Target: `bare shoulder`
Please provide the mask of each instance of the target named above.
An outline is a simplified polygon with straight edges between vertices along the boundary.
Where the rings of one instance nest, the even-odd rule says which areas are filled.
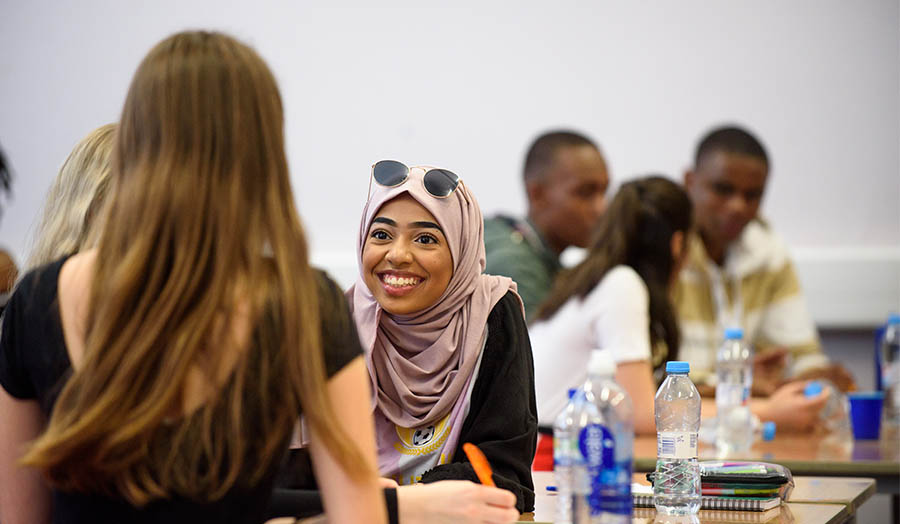
[[[62,310],[69,306],[86,299],[89,294],[97,253],[94,249],[76,254],[67,259],[60,269],[58,280],[58,293]]]
[[[60,281],[60,286],[64,285],[70,285],[91,275],[97,255],[96,248],[72,255],[62,266],[59,277]]]
[[[74,367],[78,367],[82,359],[84,348],[84,336],[86,332],[86,325],[91,284],[97,255],[96,250],[90,250],[71,256],[60,269],[58,285],[59,312],[65,340],[70,359]]]

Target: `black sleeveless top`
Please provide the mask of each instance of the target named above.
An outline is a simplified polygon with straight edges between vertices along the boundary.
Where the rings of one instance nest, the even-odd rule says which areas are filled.
[[[49,418],[58,395],[71,373],[71,367],[64,339],[59,311],[57,289],[60,270],[67,257],[32,271],[23,277],[5,310],[0,337],[0,385],[14,398],[38,401],[43,413]],[[256,523],[264,521],[278,465],[277,460],[261,481],[249,486],[236,486],[221,499],[213,502],[201,502],[179,498],[157,500],[141,508],[134,507],[124,500],[99,495],[53,491],[53,519],[55,523],[189,523],[206,522],[229,523]],[[343,294],[324,272],[316,272],[320,296],[322,341],[327,375],[331,377],[362,352]]]

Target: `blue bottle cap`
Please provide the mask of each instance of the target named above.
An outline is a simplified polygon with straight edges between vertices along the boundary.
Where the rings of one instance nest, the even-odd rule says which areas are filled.
[[[666,365],[666,373],[683,374],[689,373],[690,369],[690,363],[683,361],[669,361]]]
[[[900,314],[896,313],[891,313],[889,316],[888,320],[888,324],[891,325],[895,325],[900,324]]]
[[[817,381],[811,381],[804,389],[804,397],[811,397],[815,396],[819,394],[823,391],[823,387],[821,383]]]
[[[727,340],[737,340],[743,338],[743,332],[742,328],[726,328],[724,331],[724,338]]]
[[[577,388],[569,388],[567,394],[568,392],[568,399],[571,400],[574,396],[577,390]]]
[[[763,441],[771,441],[774,439],[776,432],[776,426],[775,422],[768,421],[763,423],[762,431],[762,435]]]

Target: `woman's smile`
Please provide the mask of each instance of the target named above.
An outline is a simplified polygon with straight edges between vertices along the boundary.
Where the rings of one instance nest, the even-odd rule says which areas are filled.
[[[386,293],[390,295],[400,297],[413,292],[426,279],[417,275],[406,272],[388,270],[376,273],[378,276]]]

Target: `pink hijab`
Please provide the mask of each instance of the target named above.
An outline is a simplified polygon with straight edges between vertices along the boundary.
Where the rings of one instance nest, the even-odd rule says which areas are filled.
[[[376,417],[377,426],[384,419],[404,428],[422,427],[440,420],[459,404],[467,401],[466,391],[483,347],[488,317],[492,309],[507,292],[516,290],[516,284],[509,278],[482,274],[485,266],[485,249],[483,239],[483,218],[478,204],[462,182],[452,194],[445,198],[435,198],[424,189],[424,168],[411,168],[408,179],[397,187],[388,188],[372,183],[372,193],[365,206],[359,232],[357,251],[361,276],[346,293],[365,354],[374,392],[373,409],[380,410],[385,417]],[[406,192],[434,216],[445,233],[453,261],[453,273],[447,288],[435,304],[417,313],[406,315],[393,315],[383,310],[371,294],[362,277],[362,253],[371,223],[384,203]]]

